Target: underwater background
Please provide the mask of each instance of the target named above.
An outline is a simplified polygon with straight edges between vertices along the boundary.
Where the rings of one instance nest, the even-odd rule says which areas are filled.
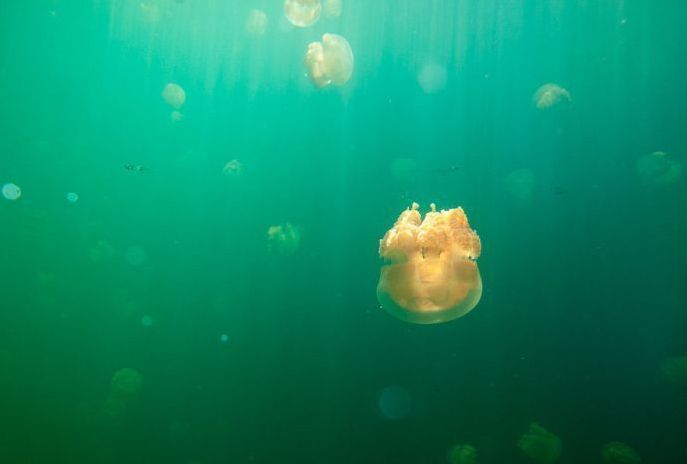
[[[687,463],[687,191],[682,174],[687,152],[687,3],[642,0],[343,0],[340,15],[325,14],[309,28],[294,27],[285,16],[282,0],[4,0],[0,5],[0,413],[0,463],[475,463],[450,451],[456,445],[471,445],[480,463],[637,463],[601,454],[608,442],[625,442],[647,463]],[[482,241],[483,299],[467,316],[444,324],[418,325],[400,321],[380,308],[375,291],[380,272],[379,240],[411,202],[447,209],[462,206]],[[325,32],[346,37],[356,58],[352,77],[343,85],[318,89],[308,78],[303,54]],[[521,437],[534,422],[560,438],[561,457],[526,451]],[[537,89],[551,82],[562,92],[552,106],[537,104]],[[161,95],[169,82],[184,88],[185,103],[174,106]],[[262,22],[256,28],[247,23],[257,9]]]

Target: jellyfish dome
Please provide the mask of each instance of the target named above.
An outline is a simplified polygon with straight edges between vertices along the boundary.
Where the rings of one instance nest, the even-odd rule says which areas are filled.
[[[307,27],[315,23],[320,17],[322,9],[320,0],[285,0],[284,7],[285,14],[290,23],[298,27]]]
[[[570,102],[571,98],[569,91],[559,85],[551,83],[547,83],[539,87],[534,93],[533,98],[534,103],[537,109],[544,110],[552,108],[562,103]]]
[[[470,228],[467,217],[461,207],[437,212],[433,203],[423,221],[416,202],[401,214],[392,228],[388,230],[380,242],[379,253],[386,263],[382,267],[377,288],[377,297],[383,309],[402,320],[420,324],[430,324],[446,322],[461,317],[473,309],[480,300],[482,292],[482,281],[476,262],[481,252],[481,242],[475,231]]]
[[[257,9],[251,11],[246,21],[246,31],[251,35],[262,35],[266,32],[268,23],[268,18],[266,14],[262,11]]]
[[[467,444],[460,444],[452,446],[448,454],[448,459],[451,464],[478,464],[477,453],[476,449],[472,446]]]
[[[339,86],[344,85],[350,78],[352,74],[354,66],[354,57],[349,42],[343,37],[335,34],[327,33],[322,36],[322,42],[313,42],[309,44],[304,61],[307,69],[309,78],[317,88],[322,88],[332,84]]]
[[[641,464],[641,458],[637,451],[625,443],[619,442],[610,442],[603,447],[602,452],[602,456],[604,463],[611,464]]]
[[[343,8],[342,0],[326,0],[324,6],[324,13],[326,17],[331,18],[337,18],[341,16]]]
[[[657,151],[650,154],[645,155],[639,158],[636,163],[636,170],[643,184],[647,186],[666,186],[675,184],[680,180],[682,173],[682,164],[666,153],[661,151]]]
[[[181,109],[184,105],[186,100],[186,95],[184,89],[176,83],[169,82],[164,88],[162,92],[162,96],[165,102],[175,109],[177,110]]]
[[[543,464],[551,464],[556,462],[560,458],[562,451],[562,444],[560,438],[537,423],[531,423],[528,431],[520,437],[517,444],[520,449],[535,462]]]
[[[280,254],[285,255],[293,254],[298,248],[300,241],[301,233],[299,228],[289,223],[286,223],[282,225],[276,225],[268,227],[268,244],[270,251]]]

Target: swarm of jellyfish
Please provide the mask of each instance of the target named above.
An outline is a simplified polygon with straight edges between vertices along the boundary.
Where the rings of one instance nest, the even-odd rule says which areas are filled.
[[[377,291],[378,299],[383,309],[400,319],[409,322],[421,324],[441,323],[461,317],[473,309],[481,299],[482,283],[476,260],[481,252],[481,242],[475,231],[471,229],[462,207],[438,212],[433,204],[423,220],[416,202],[410,208],[403,211],[393,226],[380,241],[379,254],[386,261],[381,270]]]
[[[313,42],[308,45],[308,49],[306,53],[304,62],[307,69],[308,76],[313,83],[318,88],[322,88],[332,84],[338,86],[344,85],[350,78],[353,72],[354,64],[354,57],[349,42],[343,37],[335,34],[327,33],[322,36],[322,42]]]

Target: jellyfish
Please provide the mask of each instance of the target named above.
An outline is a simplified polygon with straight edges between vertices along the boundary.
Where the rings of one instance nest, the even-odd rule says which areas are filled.
[[[324,4],[323,11],[324,9],[324,15],[329,18],[337,18],[341,16],[342,12],[342,0],[326,0]]]
[[[251,11],[246,21],[246,30],[248,34],[256,36],[258,35],[262,35],[266,32],[268,21],[267,15],[263,11],[255,9]]]
[[[418,75],[418,82],[423,91],[427,94],[433,94],[443,90],[446,85],[448,75],[445,67],[435,62],[428,62],[423,66]]]
[[[237,176],[241,174],[242,170],[242,164],[238,159],[233,159],[226,163],[222,171],[224,175],[229,176]]]
[[[560,457],[562,450],[562,444],[560,439],[555,435],[543,427],[536,423],[531,423],[528,431],[520,437],[517,444],[520,449],[535,462],[545,464],[550,464],[556,462]]]
[[[448,459],[451,464],[478,464],[477,455],[476,449],[472,446],[467,444],[458,444],[451,447],[448,453]]]
[[[524,206],[530,204],[533,198],[535,187],[536,189],[536,175],[530,169],[522,168],[509,173],[504,180],[504,187],[507,193],[519,204]]]
[[[177,110],[175,110],[170,113],[170,119],[173,123],[177,123],[182,121],[184,118],[184,116],[182,112]]]
[[[380,393],[378,403],[380,411],[385,418],[391,420],[399,420],[407,416],[410,412],[412,408],[412,398],[410,394],[405,388],[398,386],[391,386],[383,389]]]
[[[7,183],[2,186],[2,194],[6,199],[14,201],[21,197],[22,192],[20,187],[13,183]]]
[[[626,444],[621,442],[610,442],[603,447],[602,452],[603,462],[609,464],[641,464],[641,459],[638,453],[633,448]]]
[[[115,251],[114,248],[110,242],[106,240],[98,240],[95,245],[95,246],[89,249],[89,255],[90,259],[94,262],[102,262],[112,257]]]
[[[315,23],[320,18],[321,10],[321,5],[320,0],[285,0],[284,7],[285,14],[290,23],[298,27],[307,27]]]
[[[276,225],[268,227],[268,245],[270,250],[276,253],[284,255],[293,254],[299,246],[301,234],[300,229],[289,223],[286,223],[282,225]]]
[[[636,170],[644,186],[666,186],[675,184],[680,180],[682,173],[682,167],[680,162],[674,159],[666,153],[661,151],[657,151],[650,154],[645,155],[639,158],[636,163]]]
[[[669,383],[677,387],[687,387],[687,356],[676,356],[667,358],[662,362],[660,368],[662,377]]]
[[[164,88],[161,95],[166,103],[170,105],[173,109],[180,110],[184,106],[186,99],[186,95],[184,89],[176,83],[169,82]]]
[[[552,108],[562,103],[570,102],[571,98],[570,93],[564,88],[552,83],[548,83],[539,87],[534,93],[533,98],[534,103],[537,109],[544,110]]]
[[[481,244],[478,235],[470,228],[467,217],[461,207],[437,212],[434,203],[422,221],[418,204],[414,202],[410,208],[402,212],[395,224],[380,241],[379,253],[386,263],[382,267],[377,288],[377,297],[383,309],[400,319],[409,322],[421,324],[441,323],[458,318],[466,314],[476,306],[482,294],[482,284],[480,274],[475,260],[481,254]]]
[[[138,396],[143,384],[143,380],[141,374],[134,369],[128,368],[124,368],[114,373],[111,382],[110,391],[103,408],[104,412],[111,416],[120,416],[127,410],[129,406]]]
[[[308,45],[308,49],[306,53],[304,62],[308,70],[308,76],[317,88],[322,88],[328,85],[333,84],[337,86],[342,86],[349,80],[352,74],[354,65],[354,57],[349,42],[343,37],[335,34],[327,33],[322,36],[322,42],[313,42]]]

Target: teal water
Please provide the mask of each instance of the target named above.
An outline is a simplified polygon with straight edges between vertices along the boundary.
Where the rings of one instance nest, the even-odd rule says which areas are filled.
[[[17,184],[22,196],[0,202],[0,463],[444,463],[453,444],[471,444],[482,464],[538,462],[519,449],[518,439],[534,421],[561,438],[560,463],[603,462],[602,446],[616,440],[632,446],[646,463],[687,463],[687,360],[687,265],[686,172],[687,166],[686,7],[678,3],[641,1],[343,0],[343,14],[301,29],[287,23],[280,0],[3,1],[0,7],[0,185]],[[427,326],[404,323],[379,308],[375,292],[380,269],[379,240],[412,201],[441,208],[463,207],[482,242],[483,299],[471,313],[455,321]],[[308,44],[328,32],[344,35],[354,51],[356,68],[346,85],[315,89],[302,62]],[[565,88],[571,97],[548,109],[537,109],[532,94],[546,82]],[[181,120],[175,122],[161,92],[172,81],[187,92]],[[301,240],[285,249],[267,238],[270,226],[291,224]],[[250,35],[244,26],[252,9],[262,10],[268,18],[265,34]],[[233,159],[241,164],[237,173],[223,169]]]

